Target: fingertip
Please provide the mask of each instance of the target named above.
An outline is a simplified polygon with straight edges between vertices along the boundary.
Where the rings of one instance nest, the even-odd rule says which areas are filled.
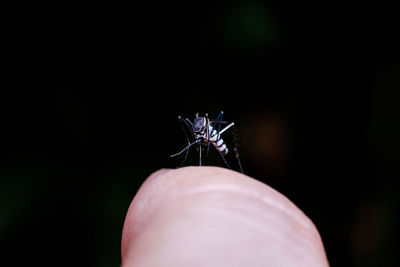
[[[300,244],[304,244],[304,248],[296,247],[294,251],[298,254],[304,249],[310,250],[306,258],[314,256],[323,264],[324,250],[318,232],[312,222],[287,198],[272,188],[252,178],[237,172],[217,167],[186,167],[172,170],[162,169],[152,174],[143,184],[130,205],[124,225],[122,240],[122,255],[123,263],[132,262],[137,266],[142,266],[139,262],[147,262],[151,256],[153,262],[158,256],[162,263],[166,256],[172,261],[197,257],[193,251],[203,251],[201,257],[207,256],[211,249],[218,249],[218,244],[236,251],[235,243],[245,243],[253,247],[258,251],[266,251],[265,255],[269,255],[267,251],[275,249],[281,245],[291,246],[290,240],[295,241]],[[233,257],[249,257],[249,261],[255,261],[252,257],[253,253],[245,249]],[[271,240],[278,239],[289,239],[284,242],[280,240],[276,245],[270,244]],[[221,260],[229,260],[220,255],[211,254]],[[257,235],[254,235],[253,224],[257,225]],[[237,228],[242,234],[236,235]],[[300,237],[307,241],[296,240]],[[308,266],[300,264],[296,266]],[[328,266],[322,264],[317,266]],[[263,226],[260,230],[259,225]]]

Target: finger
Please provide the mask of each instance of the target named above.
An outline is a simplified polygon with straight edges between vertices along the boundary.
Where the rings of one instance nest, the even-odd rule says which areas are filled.
[[[284,196],[270,187],[249,177],[230,170],[216,167],[188,167],[175,170],[160,170],[146,180],[130,205],[125,221],[122,238],[122,266],[290,266],[329,266],[318,231],[306,215]]]

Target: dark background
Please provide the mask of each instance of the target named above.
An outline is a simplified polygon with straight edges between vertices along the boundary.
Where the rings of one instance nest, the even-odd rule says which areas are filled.
[[[126,210],[140,185],[149,174],[162,167],[176,167],[181,160],[168,157],[185,146],[185,141],[176,115],[192,118],[196,112],[208,112],[214,119],[223,109],[227,121],[235,121],[239,134],[241,157],[245,173],[272,186],[287,196],[313,220],[320,231],[331,266],[394,266],[398,231],[399,142],[399,44],[397,40],[399,16],[398,4],[388,2],[353,4],[347,2],[261,1],[198,1],[179,3],[148,1],[127,6],[94,4],[89,6],[67,4],[6,7],[2,36],[3,74],[0,99],[1,118],[0,225],[1,266],[22,266],[32,263],[51,266],[119,266],[121,233]],[[221,165],[215,154],[211,153],[210,165]],[[231,133],[226,131],[224,139],[232,147]],[[196,155],[192,154],[187,164],[196,164]]]

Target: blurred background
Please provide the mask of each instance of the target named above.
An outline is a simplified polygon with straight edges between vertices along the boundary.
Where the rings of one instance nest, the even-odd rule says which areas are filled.
[[[67,4],[8,7],[4,9],[2,40],[1,126],[0,167],[0,241],[2,266],[21,266],[36,263],[46,266],[119,266],[121,233],[126,211],[137,190],[148,175],[161,168],[178,166],[182,158],[168,158],[187,144],[176,116],[193,118],[196,112],[207,113],[214,119],[223,109],[225,121],[235,121],[239,136],[241,158],[245,173],[279,190],[300,207],[319,228],[331,266],[395,266],[399,218],[399,124],[400,67],[398,34],[399,10],[395,1],[359,5],[347,2],[249,1],[197,1],[180,3],[145,1],[127,6],[94,4],[89,6]],[[209,165],[222,165],[215,152],[211,150]],[[187,165],[197,164],[197,153],[192,149]],[[232,147],[232,131],[224,132],[224,140]],[[227,158],[235,166],[235,159]]]

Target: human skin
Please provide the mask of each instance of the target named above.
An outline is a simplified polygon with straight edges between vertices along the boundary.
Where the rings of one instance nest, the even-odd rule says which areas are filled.
[[[143,184],[131,203],[125,220],[122,238],[122,267],[158,266],[298,266],[329,266],[320,235],[311,220],[287,198],[272,188],[252,178],[233,171],[217,167],[186,167],[173,170],[160,170],[149,177]]]

